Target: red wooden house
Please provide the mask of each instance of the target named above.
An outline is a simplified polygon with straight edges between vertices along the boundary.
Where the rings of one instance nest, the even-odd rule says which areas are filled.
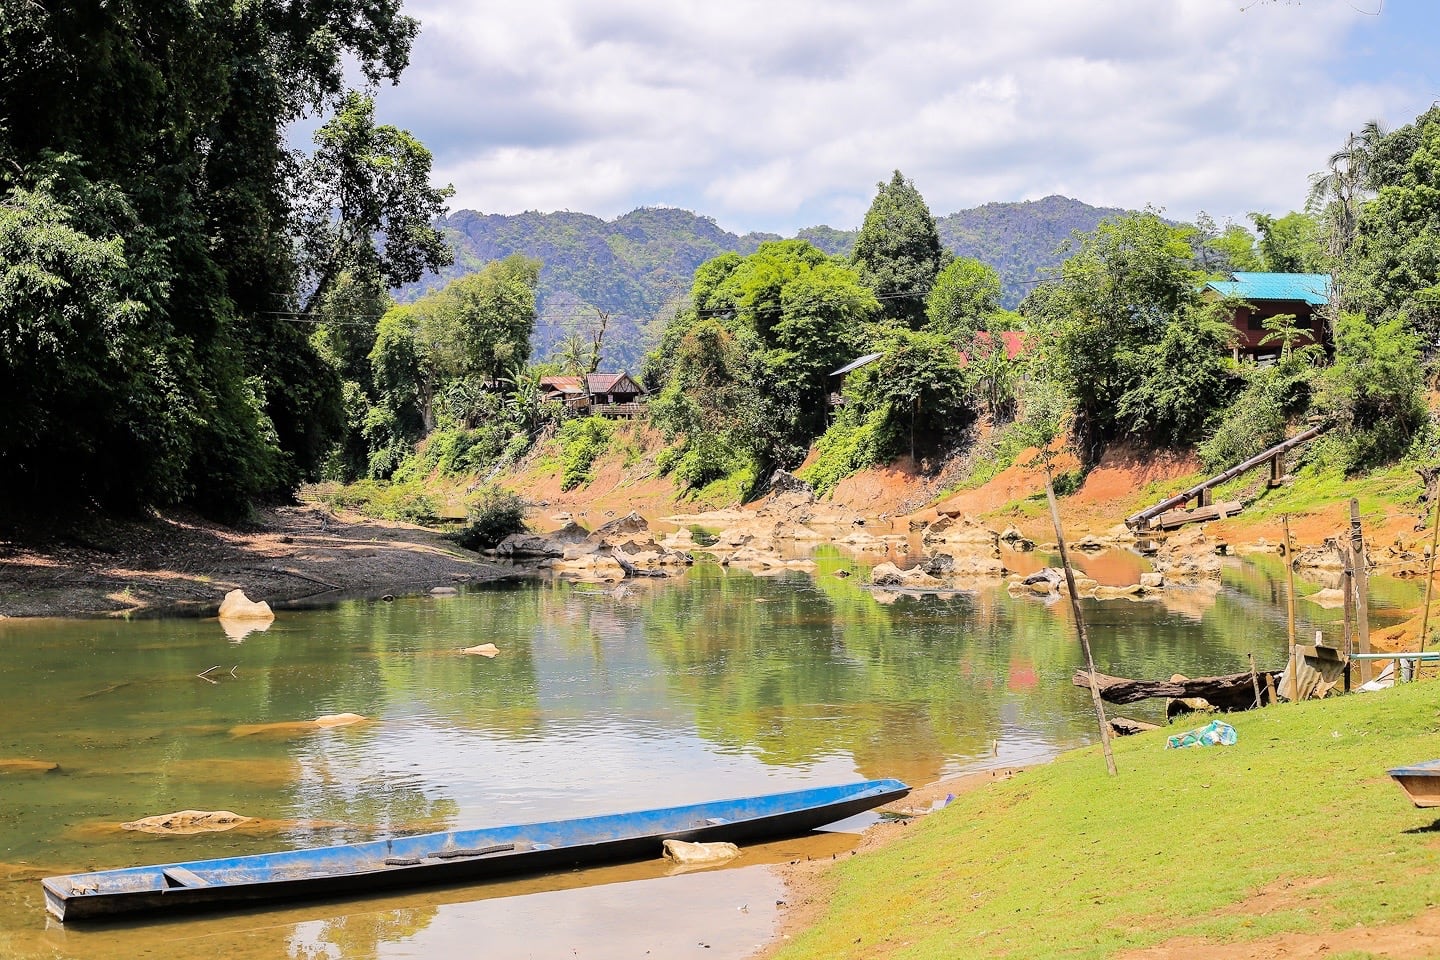
[[[1295,325],[1305,334],[1298,345],[1317,343],[1329,348],[1329,326],[1321,311],[1329,304],[1332,277],[1328,274],[1234,272],[1230,280],[1210,281],[1205,288],[1207,293],[1234,302],[1231,320],[1237,334],[1234,350],[1236,359],[1249,358],[1261,361],[1274,360],[1282,350],[1279,341],[1264,343],[1268,333],[1264,327],[1264,320],[1281,315],[1293,315]]]

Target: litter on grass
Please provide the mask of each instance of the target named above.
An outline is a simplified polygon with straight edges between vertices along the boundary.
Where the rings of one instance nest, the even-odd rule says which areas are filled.
[[[1168,737],[1166,747],[1168,749],[1198,746],[1225,745],[1234,745],[1238,738],[1234,727],[1222,721],[1214,720],[1201,727]]]

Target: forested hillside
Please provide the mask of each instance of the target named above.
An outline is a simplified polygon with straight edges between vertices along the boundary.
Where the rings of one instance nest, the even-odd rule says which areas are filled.
[[[647,325],[688,291],[696,267],[725,251],[751,255],[762,242],[781,239],[778,235],[754,233],[738,235],[720,228],[712,219],[676,208],[641,208],[609,222],[589,214],[567,212],[500,215],[464,210],[452,214],[443,224],[456,252],[455,265],[400,292],[400,300],[412,299],[486,263],[517,253],[542,261],[538,295],[540,315],[533,344],[534,359],[549,358],[571,334],[591,335],[602,313],[609,314],[604,353],[606,365],[635,370],[649,344]],[[988,204],[937,219],[941,241],[951,252],[990,264],[999,271],[1002,282],[1001,304],[1014,309],[1041,270],[1059,266],[1058,246],[1076,232],[1092,231],[1102,218],[1123,212],[1053,195],[1038,201]],[[851,256],[859,230],[818,226],[802,229],[796,236],[830,255]]]

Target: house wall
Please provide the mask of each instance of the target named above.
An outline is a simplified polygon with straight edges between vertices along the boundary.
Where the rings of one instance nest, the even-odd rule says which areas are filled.
[[[1323,317],[1317,316],[1311,306],[1302,301],[1263,301],[1250,307],[1237,307],[1230,321],[1237,331],[1236,351],[1243,356],[1266,356],[1279,354],[1280,347],[1279,343],[1260,344],[1267,334],[1263,326],[1263,321],[1271,317],[1286,314],[1294,315],[1297,326],[1310,331],[1310,338],[1300,343],[1322,343],[1328,347],[1328,327]]]

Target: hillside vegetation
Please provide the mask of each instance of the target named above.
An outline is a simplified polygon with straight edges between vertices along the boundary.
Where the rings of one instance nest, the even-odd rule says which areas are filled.
[[[700,264],[723,253],[753,254],[761,243],[782,239],[774,234],[731,234],[703,215],[672,208],[641,208],[611,221],[581,213],[565,212],[501,215],[462,210],[450,215],[442,224],[455,253],[454,265],[403,289],[398,297],[408,301],[488,262],[519,253],[543,263],[536,294],[539,314],[532,351],[538,360],[551,356],[570,333],[591,330],[600,311],[611,315],[603,354],[607,368],[637,369],[647,348],[653,319],[680,301]],[[1098,208],[1066,197],[1052,196],[1032,202],[992,203],[940,217],[936,224],[943,244],[954,254],[990,263],[1001,275],[1001,304],[1014,309],[1042,272],[1061,262],[1060,245],[1074,233],[1092,231],[1101,219],[1125,212],[1114,208]],[[851,256],[859,230],[819,226],[802,229],[796,235],[829,255]]]
[[[743,502],[763,493],[775,469],[791,470],[825,496],[858,472],[903,460],[922,489],[934,494],[984,483],[1035,449],[1071,448],[1052,471],[1057,490],[1074,490],[1111,449],[1195,454],[1204,470],[1239,462],[1311,423],[1333,428],[1292,460],[1292,467],[1323,483],[1372,471],[1433,472],[1440,435],[1425,402],[1433,361],[1422,348],[1440,332],[1440,272],[1424,252],[1440,233],[1433,157],[1440,155],[1440,108],[1389,134],[1370,128],[1329,161],[1306,211],[1251,217],[1256,232],[1237,224],[1176,224],[1152,210],[1112,215],[1065,241],[1062,261],[1011,310],[1005,306],[1003,277],[990,263],[952,253],[917,186],[899,171],[881,184],[847,255],[832,254],[806,239],[761,239],[751,252],[716,253],[695,267],[686,292],[653,318],[640,378],[647,387],[643,443],[601,421],[574,422],[602,411],[562,404],[541,382],[547,374],[580,377],[601,367],[614,326],[571,331],[546,360],[534,361],[544,264],[513,254],[384,313],[372,341],[325,327],[333,356],[346,357],[349,432],[328,465],[335,479],[399,484],[458,483],[475,493],[491,482],[533,490],[536,451],[557,438],[566,452],[554,462],[567,494],[584,496],[610,447],[631,443],[630,460],[679,497],[715,505]],[[1322,276],[1317,318],[1265,314],[1253,324],[1266,360],[1242,351],[1233,317],[1250,306],[1209,283],[1234,270]],[[695,246],[655,238],[656,225],[697,222],[679,211],[643,211],[619,221],[609,243],[588,242],[590,271],[621,256],[701,257],[727,239],[708,220]],[[1031,205],[1031,216],[1064,230],[1070,206],[1044,201]],[[844,239],[838,230],[807,233],[832,247]],[[841,381],[832,372],[864,357]]]

